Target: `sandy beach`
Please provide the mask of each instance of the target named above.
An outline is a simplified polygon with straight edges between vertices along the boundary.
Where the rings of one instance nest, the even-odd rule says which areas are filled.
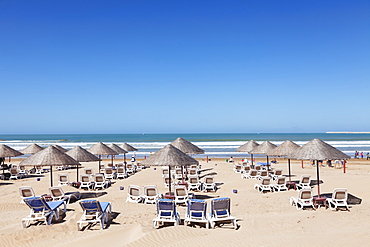
[[[29,208],[24,204],[20,204],[19,186],[32,186],[37,195],[46,194],[50,185],[50,173],[43,174],[38,182],[35,175],[25,179],[0,181],[0,205],[1,217],[0,222],[1,246],[103,246],[107,244],[111,246],[314,246],[368,246],[370,223],[370,190],[370,161],[349,159],[347,173],[343,174],[343,170],[326,167],[320,168],[320,179],[324,182],[321,186],[322,193],[330,193],[336,188],[347,188],[350,195],[363,199],[361,204],[350,205],[350,211],[334,211],[322,208],[315,210],[298,210],[289,204],[289,197],[299,195],[297,190],[261,194],[252,187],[259,181],[252,179],[242,179],[240,173],[234,173],[232,165],[226,163],[224,159],[212,159],[207,163],[200,158],[202,167],[200,176],[203,177],[208,174],[214,175],[218,188],[217,192],[195,192],[196,195],[208,198],[231,197],[231,213],[236,217],[239,227],[236,231],[229,225],[210,230],[200,226],[192,227],[181,224],[177,226],[168,226],[158,229],[152,228],[152,220],[155,216],[155,205],[126,202],[128,184],[138,185],[142,188],[146,185],[157,185],[160,193],[168,192],[162,181],[160,168],[154,169],[154,167],[143,170],[126,179],[114,180],[112,186],[105,190],[95,191],[79,191],[102,201],[111,202],[113,211],[107,229],[100,230],[98,226],[82,231],[77,231],[77,223],[83,212],[77,201],[67,205],[67,211],[63,218],[51,225],[32,225],[26,229],[22,228],[21,219],[29,214]],[[316,179],[316,169],[307,162],[302,170],[300,161],[292,161],[292,181],[299,179],[302,174],[308,174]],[[53,171],[54,185],[57,185],[57,173],[68,173],[71,181],[76,181],[76,170]],[[279,163],[272,167],[278,169],[283,169],[283,174],[287,174],[287,160],[278,158]],[[96,173],[98,162],[82,163],[82,167],[91,167]],[[177,206],[178,210],[183,220],[186,206]],[[71,186],[63,186],[65,192],[78,190]],[[13,159],[11,163],[19,163],[19,160]],[[317,195],[317,185],[312,189]],[[110,162],[106,159],[103,164]],[[239,193],[232,193],[236,189]],[[120,190],[121,185],[124,189]]]

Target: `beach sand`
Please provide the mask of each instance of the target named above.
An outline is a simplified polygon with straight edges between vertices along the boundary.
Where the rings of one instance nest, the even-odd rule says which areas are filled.
[[[350,211],[333,211],[320,208],[316,210],[298,210],[289,204],[289,197],[298,195],[298,191],[293,190],[262,194],[252,188],[259,181],[252,179],[242,179],[240,173],[233,173],[233,166],[226,163],[224,159],[211,159],[210,163],[200,160],[202,167],[201,177],[207,174],[214,175],[219,189],[215,192],[195,192],[196,195],[205,195],[210,198],[223,197],[231,197],[231,213],[236,217],[239,227],[236,231],[230,225],[209,229],[181,225],[177,226],[168,226],[158,229],[152,229],[152,220],[155,216],[155,205],[125,202],[128,185],[157,185],[160,193],[167,191],[162,181],[160,167],[154,171],[154,167],[143,170],[127,179],[115,180],[113,185],[105,190],[91,192],[101,201],[111,202],[113,211],[108,228],[101,231],[98,226],[82,231],[77,231],[77,222],[82,214],[82,210],[77,202],[69,204],[67,212],[61,220],[50,225],[32,225],[26,229],[22,228],[21,219],[29,214],[29,208],[24,204],[20,204],[19,186],[32,186],[37,195],[46,194],[50,185],[50,173],[41,176],[41,180],[36,182],[36,177],[10,181],[0,181],[0,246],[84,246],[88,247],[109,245],[110,246],[315,246],[369,246],[370,236],[370,163],[365,160],[349,160],[347,174],[340,169],[325,167],[320,168],[321,189],[321,193],[331,193],[334,188],[347,188],[350,194],[363,200],[360,205],[351,205]],[[316,179],[316,169],[307,162],[302,170],[300,161],[292,161],[292,180],[298,180],[302,174],[308,174]],[[71,181],[76,181],[76,170],[52,172],[56,186],[58,173],[68,173]],[[287,174],[287,160],[278,158],[279,164],[272,166],[277,169],[283,169],[283,174]],[[82,163],[82,167],[91,167],[97,173],[98,162]],[[185,213],[185,206],[178,206],[178,210],[183,220]],[[64,191],[77,191],[71,186],[63,186]],[[312,190],[317,194],[317,185]],[[232,193],[235,188],[239,193]],[[125,188],[120,191],[120,185]],[[11,162],[18,163],[19,159]],[[110,162],[106,160],[103,164]]]

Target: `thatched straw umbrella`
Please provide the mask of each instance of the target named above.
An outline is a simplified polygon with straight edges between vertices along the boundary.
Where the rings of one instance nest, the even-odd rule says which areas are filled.
[[[198,164],[198,161],[183,152],[170,144],[167,145],[158,151],[157,152],[150,156],[142,162],[143,165],[156,166],[168,166],[169,168],[169,177],[170,179],[169,184],[169,189],[171,194],[171,167],[174,166],[182,166],[189,165]]]
[[[287,156],[291,154],[293,152],[300,147],[300,146],[293,142],[289,140],[287,140],[275,148],[270,150],[267,154],[267,155],[272,156]],[[290,160],[288,157],[288,165],[289,181],[291,181],[291,171]]]
[[[101,142],[98,143],[92,146],[87,150],[93,154],[98,155],[99,155],[99,159],[101,159],[101,155],[118,155],[118,153],[110,148],[106,145]],[[101,160],[99,160],[99,172],[101,168]]]
[[[96,161],[100,161],[100,159],[93,154],[91,153],[79,146],[77,146],[75,147],[65,153],[74,159],[79,162],[87,162]],[[77,182],[79,178],[79,165],[77,165]]]
[[[240,146],[236,151],[239,152],[243,152],[248,153],[256,147],[260,145],[256,142],[257,141],[251,140],[246,143]],[[251,156],[252,166],[253,164],[253,155],[251,152]]]
[[[290,158],[300,160],[316,160],[317,174],[318,197],[320,197],[319,173],[319,160],[343,160],[350,159],[350,157],[332,146],[321,140],[316,138],[308,142],[287,157]]]
[[[68,155],[60,151],[60,150],[53,146],[50,146],[27,158],[20,163],[22,165],[39,165],[41,166],[50,165],[50,172],[51,186],[53,186],[52,170],[52,166],[59,165],[78,165],[79,163],[74,159]]]
[[[204,154],[204,150],[202,149],[201,149],[192,143],[180,137],[179,137],[171,143],[171,145],[177,148],[186,154],[190,155],[191,154]],[[182,180],[184,183],[183,170],[183,166],[181,166],[182,170]]]
[[[119,146],[113,143],[107,146],[109,147],[113,150],[117,152],[119,154],[124,154],[124,155],[128,152]],[[112,154],[112,166],[113,164],[114,154],[113,156]],[[126,170],[126,164],[124,161],[125,167]]]
[[[134,152],[139,150],[134,147],[126,143],[122,143],[124,144],[121,144],[121,148],[128,152],[134,151]],[[126,165],[126,153],[124,153],[124,162]]]
[[[64,153],[68,151],[68,150],[58,145],[52,145],[59,150],[59,151],[64,152]]]
[[[21,150],[23,154],[34,154],[44,149],[44,148],[40,146],[37,144],[34,143],[30,145],[22,150]]]
[[[5,158],[9,157],[15,157],[23,155],[24,154],[6,145],[2,144],[0,146],[0,157],[3,158],[2,161],[3,164],[5,161]],[[3,174],[4,176],[4,172],[5,168],[3,167],[2,166],[3,170]],[[1,166],[4,165],[0,163]]]
[[[269,166],[269,161],[267,153],[271,151],[272,149],[276,148],[276,145],[268,141],[264,141],[264,142],[250,151],[248,152],[251,154],[265,154],[267,159],[267,166]]]
[[[204,150],[202,149],[201,149],[192,143],[180,137],[179,137],[171,143],[171,145],[177,148],[183,152],[187,154],[204,154]]]

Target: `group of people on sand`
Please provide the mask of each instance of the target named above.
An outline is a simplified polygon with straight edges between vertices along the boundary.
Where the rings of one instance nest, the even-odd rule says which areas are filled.
[[[356,151],[355,152],[354,158],[357,159],[361,159],[359,158],[363,159],[364,157],[364,152],[360,152]],[[368,153],[370,152],[366,153],[366,159],[369,160],[370,158],[370,154]]]

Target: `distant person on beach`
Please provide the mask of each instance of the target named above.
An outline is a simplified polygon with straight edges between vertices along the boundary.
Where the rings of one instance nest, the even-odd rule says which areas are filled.
[[[229,162],[232,162],[230,163],[234,162],[233,157],[230,157]]]
[[[133,156],[132,155],[131,162],[132,163],[136,162],[136,158]]]
[[[370,155],[369,152],[365,155],[367,156],[367,160],[369,160],[370,159]]]
[[[355,151],[355,153],[354,158],[357,159],[358,157],[358,151]]]
[[[363,152],[360,153],[361,159],[365,158],[364,157],[364,156]]]

